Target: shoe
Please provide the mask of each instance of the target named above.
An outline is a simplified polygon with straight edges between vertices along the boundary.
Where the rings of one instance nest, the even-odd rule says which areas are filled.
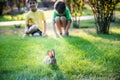
[[[59,34],[62,35],[62,33]]]
[[[69,32],[67,32],[66,36],[69,36]]]

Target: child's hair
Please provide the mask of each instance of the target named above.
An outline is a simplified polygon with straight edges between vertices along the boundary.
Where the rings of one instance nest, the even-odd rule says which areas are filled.
[[[61,1],[57,1],[54,7],[59,14],[63,14],[66,8],[66,6],[65,2]]]

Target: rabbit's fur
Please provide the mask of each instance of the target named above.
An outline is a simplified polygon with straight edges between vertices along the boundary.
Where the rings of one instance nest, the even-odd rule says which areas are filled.
[[[56,64],[57,64],[57,62],[55,56],[55,52],[53,48],[51,51],[49,49],[47,53],[48,55],[44,58],[43,63],[48,64],[53,64],[51,65]]]

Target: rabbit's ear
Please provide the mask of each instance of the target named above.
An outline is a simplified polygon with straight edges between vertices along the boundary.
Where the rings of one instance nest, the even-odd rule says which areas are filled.
[[[47,52],[48,56],[51,52],[49,49]]]
[[[55,58],[55,51],[56,50],[52,49],[52,54]]]

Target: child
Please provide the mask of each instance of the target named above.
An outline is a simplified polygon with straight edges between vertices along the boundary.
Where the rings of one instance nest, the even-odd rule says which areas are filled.
[[[42,34],[42,35],[46,35],[46,20],[44,14],[44,12],[40,10],[39,11],[37,7],[38,5],[37,0],[27,0],[28,6],[30,9],[30,11],[26,14],[25,18],[26,24],[27,27],[28,25],[27,21],[28,23],[28,19],[30,19],[30,17],[37,26],[38,26],[39,30],[41,30]],[[35,28],[37,27],[33,27],[31,30],[33,29],[34,32],[34,28],[37,29]],[[31,31],[30,33],[32,34]]]
[[[57,36],[59,35],[57,34],[55,25],[55,23],[57,27],[60,35],[63,35],[68,36],[69,34],[69,32],[68,32],[71,22],[71,17],[69,9],[67,8],[65,2],[61,0],[57,0],[55,4],[54,3],[54,7],[55,11],[54,9],[53,22],[53,28],[56,35]],[[62,32],[62,27],[64,30],[64,35]]]
[[[27,21],[27,26],[25,28],[25,32],[24,36],[31,34],[31,35],[36,36],[42,36],[42,32],[39,30],[37,25],[33,22],[32,18],[29,18]]]
[[[51,52],[49,49],[47,53],[49,54],[44,58],[43,62],[46,64],[51,64],[52,65],[57,64],[57,62],[55,56],[55,52],[53,48]]]

